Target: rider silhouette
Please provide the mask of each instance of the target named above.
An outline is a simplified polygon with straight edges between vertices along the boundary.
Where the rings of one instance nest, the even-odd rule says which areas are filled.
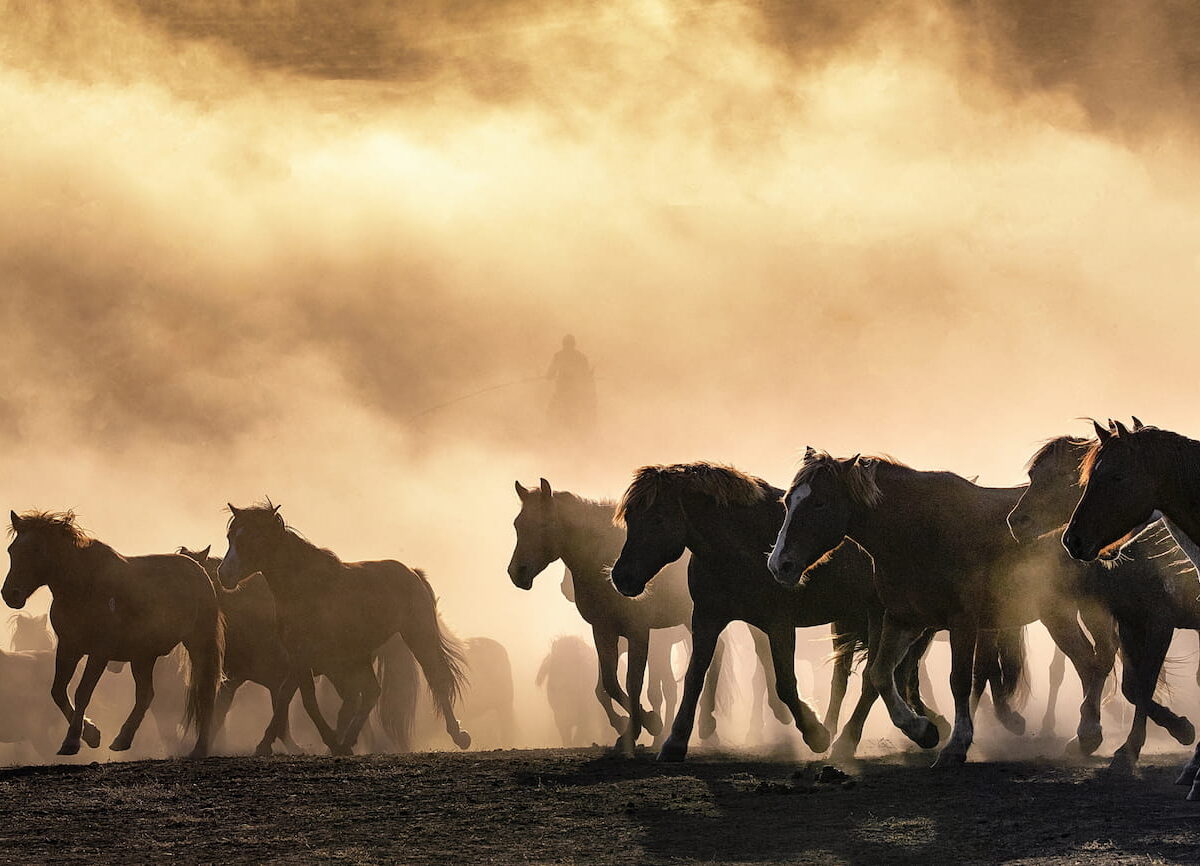
[[[562,347],[554,356],[546,375],[555,385],[549,409],[551,423],[561,429],[579,431],[589,429],[595,420],[595,394],[593,372],[587,357],[577,349],[574,336],[568,334],[563,338]]]

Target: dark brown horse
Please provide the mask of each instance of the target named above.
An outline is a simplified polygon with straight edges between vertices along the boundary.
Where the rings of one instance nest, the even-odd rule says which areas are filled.
[[[729,623],[740,619],[765,632],[769,640],[777,695],[787,707],[810,748],[820,753],[829,746],[829,732],[797,692],[794,664],[795,628],[837,622],[836,632],[845,647],[870,644],[872,612],[882,614],[872,586],[870,559],[853,545],[840,552],[803,587],[789,591],[778,585],[768,572],[764,555],[783,521],[782,490],[730,467],[704,462],[639,468],[619,505],[618,514],[628,534],[612,573],[613,584],[625,594],[637,597],[661,568],[691,551],[687,577],[694,606],[692,617],[693,650],[684,682],[684,693],[670,736],[661,749],[660,760],[682,760],[686,755],[699,695],[719,637]],[[839,756],[853,755],[876,693],[865,679],[863,693],[834,750]]]
[[[432,587],[422,573],[392,560],[344,563],[331,551],[320,549],[288,527],[276,507],[269,503],[243,508],[229,506],[228,551],[217,571],[221,582],[228,585],[261,570],[274,598],[279,635],[288,655],[290,672],[285,688],[299,688],[305,709],[333,754],[350,754],[382,691],[373,664],[377,652],[397,633],[420,664],[448,733],[459,748],[469,748],[471,736],[458,725],[453,706],[464,684],[462,645],[442,625]],[[314,674],[327,675],[342,699],[336,730],[327,723],[318,704],[314,684]]]
[[[82,739],[95,748],[99,743],[99,730],[84,715],[96,685],[110,660],[130,662],[136,686],[134,708],[110,747],[117,751],[128,750],[153,697],[153,674],[156,661],[182,642],[188,653],[191,665],[184,725],[194,723],[198,732],[193,758],[208,754],[214,703],[221,676],[224,641],[223,624],[213,586],[201,567],[180,555],[123,556],[78,528],[72,513],[12,513],[11,518],[10,570],[0,594],[10,607],[20,609],[34,590],[47,585],[53,594],[49,617],[59,641],[51,695],[69,724],[59,754],[68,755],[78,753]],[[88,658],[72,704],[67,695],[67,686],[83,656]]]
[[[1184,745],[1192,744],[1196,732],[1188,719],[1175,714],[1153,698],[1175,628],[1200,629],[1200,602],[1195,591],[1195,574],[1176,561],[1182,556],[1164,529],[1147,532],[1124,548],[1124,555],[1107,564],[1096,562],[1088,567],[1087,589],[1105,606],[1117,623],[1124,666],[1121,689],[1136,711],[1126,742],[1117,750],[1111,762],[1114,769],[1131,770],[1136,764],[1145,741],[1148,716]],[[1014,537],[1024,543],[1064,529],[1082,491],[1079,485],[1079,467],[1094,441],[1066,436],[1049,440],[1027,464],[1030,484],[1008,517]]]
[[[1078,749],[1089,754],[1101,743],[1100,701],[1113,656],[1101,657],[1078,625],[1081,571],[1060,555],[1053,539],[1019,546],[1009,533],[1005,520],[1020,496],[1022,488],[984,488],[949,472],[920,472],[885,458],[837,458],[809,449],[786,497],[787,515],[770,555],[769,566],[779,582],[790,586],[849,537],[875,560],[875,587],[886,611],[877,651],[872,654],[870,674],[896,726],[917,743],[927,747],[936,741],[928,721],[914,713],[897,692],[893,672],[913,641],[928,628],[950,629],[952,659],[951,688],[955,702],[954,732],[939,756],[938,766],[964,761],[973,738],[971,690],[977,658],[994,658],[998,630],[1015,627],[1040,619],[1077,669],[1085,692],[1078,735]]]
[[[1113,421],[1108,429],[1094,422],[1097,439],[1087,450],[1080,468],[1079,482],[1084,488],[1063,536],[1063,545],[1073,558],[1089,561],[1097,558],[1104,549],[1121,542],[1160,516],[1193,564],[1197,562],[1196,546],[1200,539],[1200,443],[1173,432],[1145,426],[1135,419],[1132,429]],[[1200,745],[1176,782],[1190,786],[1188,800],[1200,800]]]
[[[529,590],[536,576],[555,560],[561,559],[570,571],[573,600],[582,618],[591,625],[599,664],[599,680],[595,693],[619,738],[617,748],[631,753],[643,726],[659,741],[664,721],[652,710],[641,708],[639,700],[631,701],[630,695],[642,696],[652,631],[660,633],[690,623],[692,608],[684,566],[667,567],[651,591],[636,599],[626,598],[614,588],[607,572],[620,552],[625,532],[613,524],[616,503],[587,500],[565,491],[554,491],[544,477],[537,488],[527,489],[515,482],[522,507],[514,521],[517,539],[507,572],[516,587]],[[715,732],[714,706],[718,678],[714,675],[705,692],[700,736],[707,739]],[[619,638],[625,638],[629,647],[625,690],[617,679]],[[613,702],[631,712],[628,721],[613,710]]]

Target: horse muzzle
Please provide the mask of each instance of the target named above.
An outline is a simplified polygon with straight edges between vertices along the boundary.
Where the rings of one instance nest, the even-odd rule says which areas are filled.
[[[1062,545],[1073,559],[1088,562],[1095,560],[1101,548],[1095,545],[1086,545],[1075,532],[1069,531],[1063,534]]]
[[[625,564],[619,559],[612,568],[610,574],[610,579],[613,585],[623,596],[633,598],[641,595],[645,590],[649,579],[639,580],[638,569]]]
[[[8,589],[0,593],[6,605],[12,609],[19,610],[25,606],[28,595],[17,590]]]
[[[534,576],[529,566],[510,564],[508,570],[508,574],[513,584],[518,588],[524,590],[531,590]]]

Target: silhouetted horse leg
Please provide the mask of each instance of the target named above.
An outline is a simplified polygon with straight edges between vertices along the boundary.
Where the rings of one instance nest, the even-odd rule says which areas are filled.
[[[1182,745],[1190,745],[1195,739],[1195,729],[1187,718],[1177,715],[1154,699],[1154,690],[1174,632],[1172,627],[1143,627],[1126,623],[1121,628],[1121,644],[1125,662],[1122,680],[1122,692],[1135,709],[1135,716],[1125,743],[1116,751],[1110,764],[1111,769],[1130,771],[1137,765],[1146,736],[1147,717],[1165,729]]]
[[[695,718],[696,707],[721,633],[728,624],[729,619],[711,617],[701,614],[698,607],[693,612],[692,623],[693,649],[684,681],[684,689],[677,714],[673,722],[670,736],[664,743],[658,757],[659,761],[682,761],[686,756]]]
[[[922,690],[923,659],[936,634],[936,630],[928,629],[912,644],[898,668],[898,676],[902,675],[906,683],[903,697],[917,715],[927,718],[937,728],[939,739],[950,736],[952,725],[925,699],[924,694],[932,694],[931,683]]]
[[[157,656],[146,657],[131,662],[131,669],[135,684],[135,703],[130,714],[110,746],[111,751],[124,751],[130,748],[136,733],[141,724],[154,696],[153,677]]]
[[[317,730],[324,744],[336,755],[340,746],[336,734],[325,719],[317,699],[312,672],[308,669],[294,670],[294,675],[300,692],[303,706]]]
[[[950,684],[955,706],[954,728],[950,738],[939,754],[933,766],[942,767],[963,763],[973,740],[973,721],[971,713],[971,699],[972,679],[978,631],[971,625],[964,623],[953,623],[950,630],[951,648],[951,665]]]
[[[846,635],[844,625],[834,621],[831,625],[832,641],[835,655],[832,672],[829,703],[823,723],[831,735],[837,734],[841,709],[844,702],[853,661],[854,650],[857,644],[854,638]]]
[[[984,689],[990,686],[994,714],[1004,727],[1011,733],[1021,736],[1025,730],[1025,720],[1021,714],[1012,709],[1010,702],[1011,695],[1016,687],[1016,681],[1007,680],[1000,661],[1001,641],[1007,642],[1024,640],[1019,630],[1009,630],[1003,633],[990,629],[982,629],[977,632],[971,700],[971,711],[973,715],[976,710]],[[1019,650],[1014,654],[1008,646],[1009,655],[1019,659]],[[1010,675],[1019,676],[1019,671],[1012,671]]]
[[[218,751],[226,751],[226,737],[225,722],[236,693],[246,680],[243,679],[224,679],[220,686],[214,703],[213,718],[213,734],[214,748]]]
[[[1066,655],[1056,644],[1049,669],[1049,688],[1046,708],[1039,733],[1041,737],[1056,737],[1056,707],[1058,696],[1065,674]]]
[[[68,695],[68,688],[83,654],[60,643],[56,651],[56,666],[51,688],[51,697],[70,727],[73,721],[75,712]],[[92,721],[85,716],[82,734],[83,741],[92,749],[100,745],[100,731]]]
[[[1080,708],[1080,720],[1077,732],[1077,738],[1068,748],[1074,744],[1083,755],[1091,755],[1101,744],[1103,737],[1100,715],[1100,701],[1107,672],[1099,669],[1094,648],[1079,626],[1075,610],[1066,611],[1058,607],[1048,612],[1043,612],[1042,621],[1056,643],[1063,651],[1074,666],[1083,686],[1084,698]]]
[[[643,719],[653,717],[657,728],[661,730],[661,721],[652,711],[645,711],[641,705],[641,696],[648,652],[648,632],[634,636],[628,636],[628,650],[626,680],[626,693],[629,697],[629,724],[626,731],[618,738],[617,749],[627,755],[632,755],[643,726]]]
[[[753,671],[751,682],[752,699],[746,739],[747,743],[758,743],[763,741],[765,725],[765,712],[768,693],[768,687],[765,669],[762,665],[756,663]]]
[[[597,698],[608,719],[609,723],[619,735],[627,729],[628,719],[614,710],[613,703],[624,708],[628,705],[627,697],[621,688],[617,677],[618,647],[618,636],[615,631],[605,630],[593,625],[593,635],[599,666],[599,677],[596,692]]]
[[[728,642],[723,634],[718,640],[701,694],[700,701],[699,737],[703,742],[716,736],[716,714],[720,680],[725,673],[725,661]]]
[[[833,745],[830,757],[836,760],[845,760],[852,759],[861,740],[864,726],[871,710],[879,695],[870,675],[870,670],[880,638],[883,614],[871,611],[868,615],[867,628],[868,663],[863,676],[860,696],[850,717]]]
[[[749,630],[754,643],[756,658],[763,671],[766,681],[766,700],[778,722],[784,725],[792,725],[792,715],[788,706],[780,699],[776,681],[777,674],[773,658],[773,644],[765,632],[753,626],[749,626]],[[794,677],[794,658],[791,669]]]
[[[796,724],[809,748],[816,753],[824,753],[830,746],[830,736],[811,707],[799,697],[795,675],[795,627],[790,622],[772,627],[768,633],[772,655],[777,693],[780,700],[790,709]]]
[[[1079,602],[1079,617],[1091,637],[1091,641],[1094,647],[1095,663],[1100,682],[1098,686],[1100,693],[1097,699],[1102,705],[1104,700],[1104,691],[1114,668],[1118,650],[1118,640],[1115,621],[1110,611],[1099,603],[1085,599]]]
[[[654,748],[659,748],[669,732],[667,725],[674,717],[678,701],[678,687],[672,665],[672,651],[675,643],[664,638],[663,643],[666,645],[657,651],[657,662],[651,664],[651,668],[655,671],[656,690],[660,698],[659,713],[663,722],[655,736],[653,744]],[[502,742],[510,742],[509,738]],[[651,646],[654,651],[653,640]]]
[[[272,718],[260,742],[254,751],[257,756],[268,756],[272,754],[273,743],[277,740],[283,743],[286,749],[294,754],[302,751],[292,738],[290,732],[289,709],[297,688],[296,680],[289,677],[275,689],[271,690],[272,706]]]
[[[108,660],[94,655],[89,655],[75,693],[74,712],[66,735],[58,752],[59,755],[73,755],[79,753],[86,709],[95,687],[104,671]]]
[[[343,733],[343,746],[348,752],[352,752],[359,735],[378,701],[381,691],[371,660],[367,660],[348,674],[348,681],[355,694],[355,710],[349,719]]]
[[[900,624],[885,613],[877,647],[872,647],[870,653],[870,676],[874,686],[883,700],[893,724],[907,736],[923,748],[933,748],[938,744],[939,736],[936,728],[928,719],[917,715],[901,697],[897,689],[895,678],[896,669],[912,645],[924,630]]]

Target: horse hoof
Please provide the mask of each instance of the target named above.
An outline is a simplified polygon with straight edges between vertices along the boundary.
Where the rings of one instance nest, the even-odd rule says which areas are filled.
[[[943,749],[933,764],[933,768],[941,768],[956,767],[965,763],[966,759],[966,752],[959,749],[947,747]]]
[[[1179,717],[1179,720],[1171,725],[1167,729],[1169,734],[1179,743],[1186,746],[1191,745],[1195,740],[1196,733],[1195,728],[1189,720],[1185,717]]]
[[[657,760],[661,762],[681,762],[685,760],[687,753],[687,746],[686,741],[681,742],[670,736],[663,745],[658,754]]]
[[[259,744],[254,751],[254,756],[259,757],[270,757],[274,755],[271,744]]]
[[[699,724],[699,735],[700,739],[704,740],[713,736],[717,727],[715,717],[709,715],[701,717]]]
[[[837,762],[853,760],[855,757],[857,743],[845,737],[839,737],[833,745],[832,749],[829,756],[830,760]]]
[[[803,731],[802,734],[806,744],[813,752],[819,754],[828,750],[831,742],[831,738],[828,730],[823,725],[817,724],[807,730]]]
[[[924,717],[919,717],[911,731],[905,730],[906,735],[923,749],[931,749],[937,746],[941,738],[936,726]]]
[[[652,736],[657,736],[663,731],[663,721],[656,711],[643,712],[642,725],[644,730]]]
[[[466,730],[461,730],[456,734],[452,735],[452,740],[457,747],[462,750],[469,749],[472,743],[471,735]]]
[[[99,748],[101,741],[101,733],[98,727],[90,722],[85,722],[84,728],[82,734],[83,741],[91,748]]]
[[[1196,764],[1188,763],[1183,769],[1173,784],[1180,785],[1192,785],[1196,779],[1198,768]]]
[[[208,757],[208,749],[197,745],[188,755],[188,760],[196,760],[203,759]]]
[[[1109,771],[1116,774],[1127,775],[1132,774],[1136,765],[1136,759],[1119,749],[1111,759],[1109,765]]]
[[[110,751],[120,752],[128,750],[131,746],[131,738],[127,738],[117,737],[109,746]]]
[[[1100,746],[1103,739],[1102,731],[1097,729],[1079,733],[1075,741],[1080,753],[1084,756],[1091,756]]]
[[[67,740],[62,743],[57,753],[60,756],[69,756],[78,754],[80,750],[80,742],[77,740]]]
[[[1009,712],[999,715],[1000,722],[1007,731],[1017,736],[1024,736],[1026,729],[1026,721],[1020,713],[1016,712]]]

